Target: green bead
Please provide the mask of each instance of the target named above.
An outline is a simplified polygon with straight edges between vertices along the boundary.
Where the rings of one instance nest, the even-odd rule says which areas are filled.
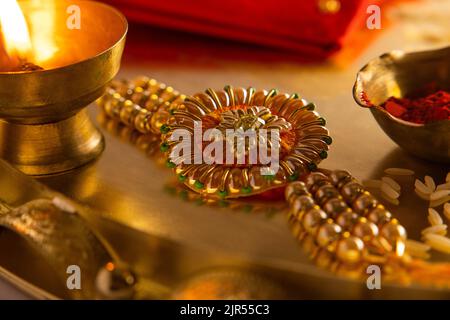
[[[161,152],[165,152],[169,150],[169,145],[165,142],[163,142],[160,146],[160,150]]]
[[[171,109],[170,108],[169,113],[170,115],[174,115],[176,110],[175,108]]]
[[[217,193],[220,198],[225,198],[228,194],[229,193],[225,190],[220,190],[222,191],[218,191]]]
[[[166,165],[168,168],[175,168],[176,166],[177,165],[169,160],[167,160]]]
[[[178,180],[181,182],[185,182],[187,179],[187,177],[181,174],[178,175]]]
[[[202,189],[204,188],[204,184],[201,182],[197,180],[197,181],[194,182],[194,187],[197,189]]]
[[[319,119],[318,117],[319,124],[323,126],[327,125],[326,124],[326,120],[324,118],[320,117]]]
[[[332,139],[330,136],[326,136],[322,138],[322,139],[326,144],[331,145],[333,140]]]
[[[298,99],[299,98],[299,94],[298,93],[294,93],[293,95],[292,93],[292,98],[294,99]]]
[[[160,128],[161,133],[163,134],[167,134],[170,130],[170,126],[166,125],[167,124],[163,124]]]
[[[314,163],[312,162],[308,164],[308,168],[310,171],[314,171],[317,170],[317,165]]]
[[[241,191],[242,193],[247,194],[251,193],[252,191],[252,187],[248,186],[244,187],[241,189]]]
[[[272,181],[275,180],[275,175],[263,175],[263,178],[268,181]]]
[[[294,181],[298,180],[299,176],[300,175],[296,172],[294,173],[288,177],[288,180],[292,182],[293,181]]]
[[[326,150],[322,150],[319,154],[322,159],[326,159],[328,156],[328,154]]]
[[[308,103],[305,107],[307,110],[311,111],[315,110],[316,107],[314,103]]]

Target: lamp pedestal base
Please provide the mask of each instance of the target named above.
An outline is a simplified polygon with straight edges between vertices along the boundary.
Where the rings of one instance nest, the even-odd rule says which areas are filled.
[[[69,118],[56,122],[41,124],[26,124],[15,122],[9,122],[4,120],[0,120],[0,157],[6,160],[20,170],[29,175],[44,175],[55,174],[79,167],[97,158],[102,152],[104,148],[104,140],[102,135],[91,121],[85,108]]]

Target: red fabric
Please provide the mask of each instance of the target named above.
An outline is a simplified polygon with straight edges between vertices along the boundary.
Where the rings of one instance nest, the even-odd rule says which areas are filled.
[[[319,0],[224,0],[105,0],[122,11],[131,21],[153,25],[165,28],[180,30],[261,45],[294,51],[304,56],[326,57],[341,48],[345,39],[353,29],[361,28],[367,16],[366,9],[368,5],[379,3],[383,0],[341,0],[341,9],[335,14],[321,12],[318,4]]]

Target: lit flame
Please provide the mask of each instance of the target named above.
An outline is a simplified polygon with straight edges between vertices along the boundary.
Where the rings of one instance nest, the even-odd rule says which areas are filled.
[[[33,49],[33,54],[34,58],[33,62],[45,68],[47,62],[54,58],[58,48],[55,42],[55,30],[56,0],[33,0],[34,7],[41,8],[45,8],[45,10],[37,10],[30,12],[27,17],[29,20],[31,28],[31,37]]]
[[[4,46],[9,57],[14,57],[26,60],[32,52],[32,44],[28,28],[27,23],[21,9],[16,0],[0,0],[0,24],[2,31],[4,43]]]

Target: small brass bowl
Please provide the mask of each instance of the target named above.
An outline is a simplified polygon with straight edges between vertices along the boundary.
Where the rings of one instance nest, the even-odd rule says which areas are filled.
[[[421,158],[444,163],[450,163],[450,121],[446,120],[425,124],[411,123],[395,117],[388,113],[381,105],[390,97],[402,97],[433,82],[439,86],[448,90],[450,86],[450,47],[436,50],[410,53],[400,51],[393,51],[371,61],[358,72],[356,81],[353,90],[354,99],[360,106],[369,108],[377,122],[388,136],[403,149]]]

